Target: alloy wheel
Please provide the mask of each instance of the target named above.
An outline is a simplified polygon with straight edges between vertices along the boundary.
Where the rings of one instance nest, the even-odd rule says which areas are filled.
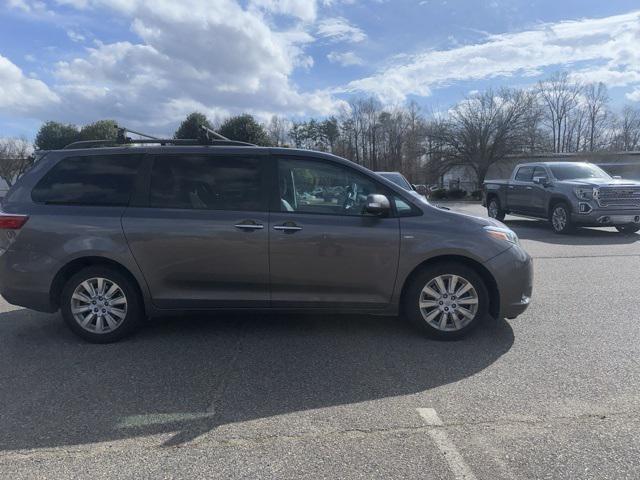
[[[496,201],[492,200],[489,204],[488,211],[489,217],[494,218],[498,217],[498,206]]]
[[[466,279],[460,276],[451,274],[444,274],[436,277],[427,283],[421,291],[419,302],[420,311],[424,320],[435,329],[442,331],[455,331],[463,329],[477,316],[479,298],[478,293],[472,284]]]
[[[557,206],[553,211],[552,218],[552,224],[554,229],[559,232],[564,230],[567,224],[567,214],[565,209],[561,206]]]
[[[120,326],[126,317],[127,313],[127,299],[121,287],[116,283],[106,278],[96,277],[81,282],[75,289],[71,298],[71,312],[75,320],[84,330],[94,333],[102,334],[112,332]]]

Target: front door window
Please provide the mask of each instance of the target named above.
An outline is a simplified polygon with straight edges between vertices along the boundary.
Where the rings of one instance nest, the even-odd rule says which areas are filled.
[[[279,161],[279,180],[280,212],[289,212],[357,216],[369,216],[364,210],[368,194],[384,193],[378,184],[364,175],[350,168],[311,160],[288,159]]]

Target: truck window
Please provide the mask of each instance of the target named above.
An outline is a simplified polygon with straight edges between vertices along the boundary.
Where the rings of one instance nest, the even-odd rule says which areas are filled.
[[[514,179],[518,181],[531,182],[532,182],[533,174],[533,167],[529,166],[524,166],[519,168]]]
[[[538,166],[534,168],[533,174],[533,178],[539,177],[543,177],[548,178],[548,175],[546,171],[543,167]]]

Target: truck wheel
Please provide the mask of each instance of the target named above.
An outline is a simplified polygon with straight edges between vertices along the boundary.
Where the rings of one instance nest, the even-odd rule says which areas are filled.
[[[504,220],[506,213],[501,207],[499,199],[496,197],[491,197],[487,205],[488,216],[497,220],[502,221]]]
[[[429,337],[441,339],[454,339],[462,337],[478,326],[488,314],[489,298],[486,286],[480,275],[466,265],[454,262],[447,262],[428,267],[419,272],[411,281],[405,293],[403,300],[403,314]]]
[[[132,281],[115,269],[103,266],[93,266],[82,269],[68,280],[63,289],[60,303],[62,316],[67,325],[75,334],[92,343],[108,343],[116,341],[132,333],[141,323],[143,316],[142,303],[139,294]]]
[[[571,211],[564,202],[553,204],[549,218],[553,231],[559,234],[566,234],[572,232],[574,228],[571,218]]]
[[[628,234],[632,234],[638,232],[640,229],[640,225],[634,224],[628,224],[624,225],[619,225],[615,227],[620,233]]]

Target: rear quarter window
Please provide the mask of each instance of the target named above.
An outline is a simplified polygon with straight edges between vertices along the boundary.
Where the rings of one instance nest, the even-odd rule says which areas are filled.
[[[57,163],[37,184],[32,191],[31,195],[34,202],[47,204],[109,206],[124,206],[128,204],[141,159],[140,155],[128,155],[100,155],[67,157]]]

